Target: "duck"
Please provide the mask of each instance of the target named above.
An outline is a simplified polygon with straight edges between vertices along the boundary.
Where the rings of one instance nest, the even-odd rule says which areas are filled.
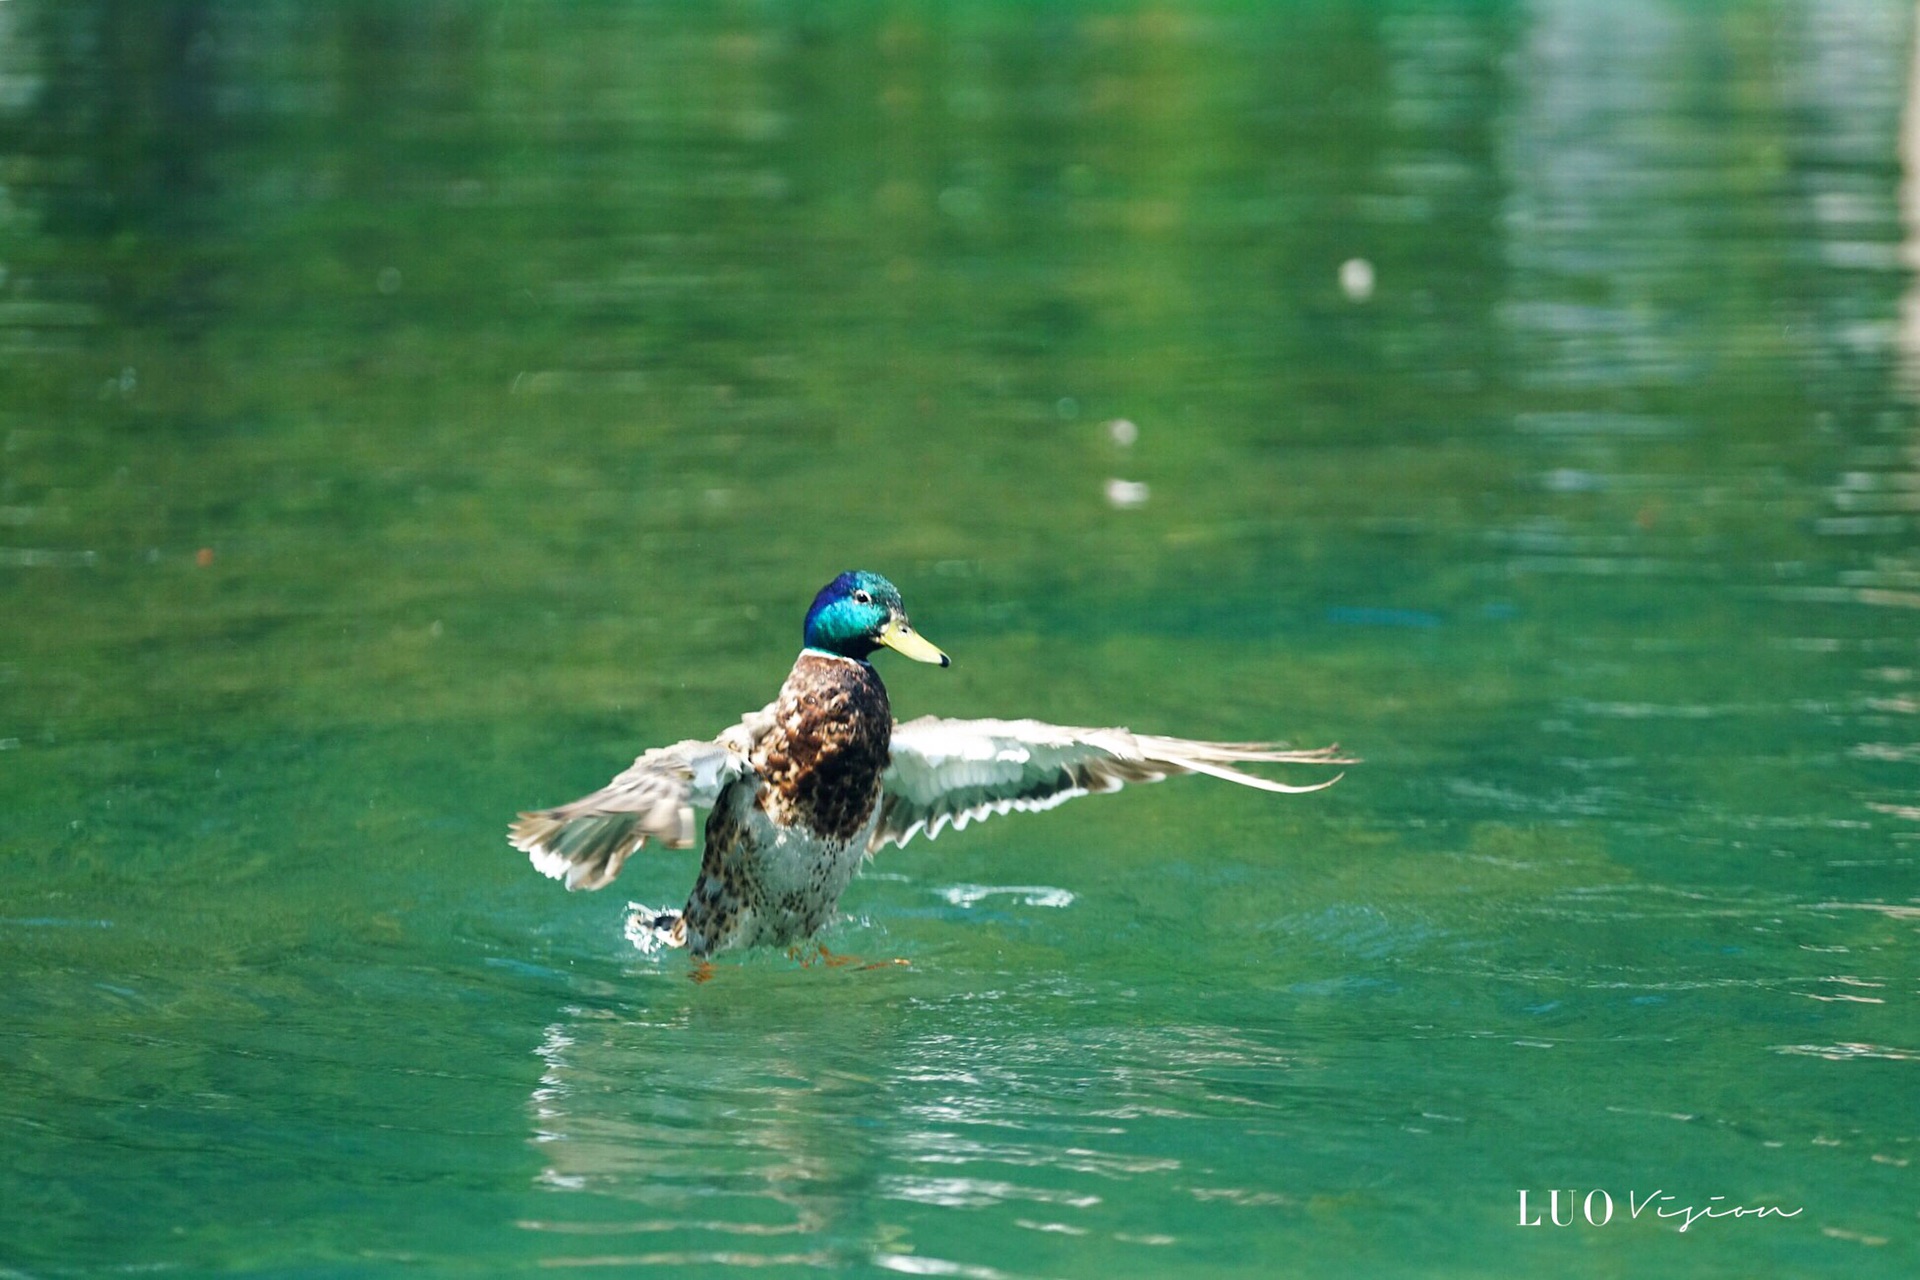
[[[775,699],[709,740],[689,740],[647,750],[602,788],[566,804],[519,814],[507,837],[538,871],[577,892],[606,888],[631,856],[652,841],[671,849],[693,846],[697,810],[708,810],[699,872],[685,905],[676,912],[631,904],[625,934],[643,951],[682,946],[701,964],[725,950],[804,945],[836,915],[841,897],[865,861],[880,850],[1008,812],[1048,810],[1076,797],[1193,773],[1269,793],[1296,794],[1324,790],[1345,775],[1297,785],[1243,771],[1246,764],[1329,766],[1358,763],[1332,747],[1293,751],[1282,744],[1214,742],[1021,720],[922,718],[898,722],[872,657],[883,648],[917,662],[949,668],[949,656],[914,629],[897,588],[877,572],[848,570],[819,590],[804,617],[801,650]]]

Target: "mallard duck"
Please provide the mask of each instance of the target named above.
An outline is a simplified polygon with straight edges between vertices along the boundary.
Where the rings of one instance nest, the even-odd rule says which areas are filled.
[[[672,848],[693,844],[695,808],[710,808],[700,874],[682,911],[634,908],[627,933],[640,947],[684,946],[700,961],[729,948],[801,944],[832,918],[842,894],[865,859],[882,848],[996,814],[1049,809],[1071,798],[1186,773],[1199,773],[1264,791],[1293,794],[1321,790],[1339,778],[1293,786],[1239,771],[1246,763],[1345,764],[1335,748],[1285,751],[1269,744],[1204,742],[1132,733],[1122,728],[1075,728],[1024,720],[893,719],[887,693],[869,658],[883,646],[918,662],[949,666],[949,657],[912,628],[896,586],[876,573],[850,570],[820,589],[805,616],[802,649],[776,700],[708,741],[690,740],[647,751],[603,788],[566,805],[519,815],[508,836],[538,870],[574,890],[600,890],[650,837]]]

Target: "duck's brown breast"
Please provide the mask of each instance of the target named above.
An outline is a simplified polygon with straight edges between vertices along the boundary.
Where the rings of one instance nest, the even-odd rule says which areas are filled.
[[[869,664],[827,655],[803,652],[786,681],[776,705],[773,726],[756,751],[753,765],[766,785],[761,801],[774,821],[782,825],[798,825],[829,841],[850,840],[866,827],[879,793],[881,776],[888,764],[892,717],[885,687]]]

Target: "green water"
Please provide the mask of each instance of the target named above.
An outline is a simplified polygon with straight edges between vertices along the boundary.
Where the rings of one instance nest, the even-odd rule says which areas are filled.
[[[563,1267],[1000,1277],[1268,1275],[1910,1275],[1920,1268],[1920,345],[1915,176],[1911,9],[1898,3],[643,4],[11,1],[0,15],[0,1274],[496,1275]],[[1184,778],[887,852],[849,891],[828,946],[912,965],[860,972],[730,957],[706,985],[621,939],[623,903],[680,901],[694,855],[644,855],[608,893],[565,895],[504,844],[510,815],[593,788],[645,746],[715,731],[778,687],[816,587],[855,565],[891,576],[952,671],[880,659],[897,709],[1347,746],[1367,761],[1330,793],[1277,798]],[[1519,1227],[1554,1188],[1611,1192],[1609,1225]],[[1626,1201],[1779,1207],[1798,1216],[1664,1223]]]

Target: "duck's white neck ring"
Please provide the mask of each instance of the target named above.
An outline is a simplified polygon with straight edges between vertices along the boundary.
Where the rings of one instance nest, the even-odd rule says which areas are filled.
[[[850,657],[846,655],[810,646],[802,648],[802,655],[844,661],[864,666],[870,666],[871,664],[863,660]]]

